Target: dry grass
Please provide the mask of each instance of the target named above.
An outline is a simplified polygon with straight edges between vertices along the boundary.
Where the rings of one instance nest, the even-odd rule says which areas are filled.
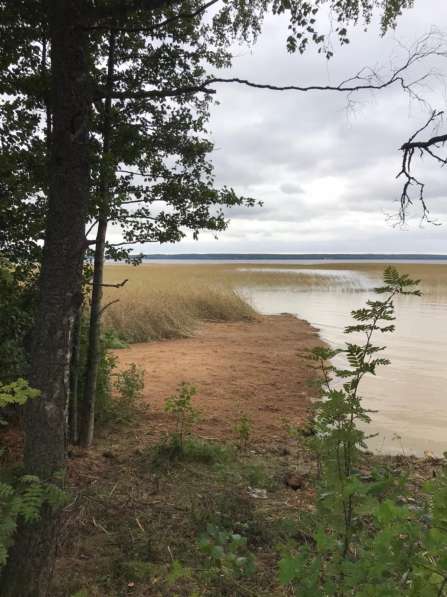
[[[128,277],[128,283],[122,288],[117,289],[107,288],[105,302],[120,299],[105,311],[104,322],[106,326],[112,328],[127,342],[139,342],[189,336],[200,321],[237,321],[253,319],[257,316],[253,308],[242,298],[228,281],[201,267],[192,268],[187,266],[143,265],[137,268],[118,265],[106,267],[106,282],[111,283],[121,282]]]
[[[105,311],[105,325],[113,328],[127,342],[139,342],[189,336],[195,329],[199,321],[238,321],[256,318],[256,313],[239,292],[246,288],[284,287],[305,290],[324,287],[347,289],[347,285],[342,276],[338,279],[333,278],[328,285],[328,277],[305,271],[311,269],[355,271],[370,279],[372,285],[379,284],[386,263],[355,263],[294,264],[231,263],[213,264],[174,264],[170,263],[144,264],[136,268],[125,265],[110,265],[106,267],[106,282],[116,283],[128,278],[127,284],[121,289],[107,289],[105,300],[109,302],[118,298],[118,302]],[[447,266],[443,264],[414,264],[404,263],[397,266],[401,272],[420,279],[424,294],[432,296],[444,296],[447,292]]]

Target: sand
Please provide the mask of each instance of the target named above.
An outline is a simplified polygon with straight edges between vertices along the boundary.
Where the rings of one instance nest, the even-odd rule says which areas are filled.
[[[315,391],[307,384],[313,373],[305,356],[305,351],[319,343],[317,331],[306,322],[286,314],[274,316],[263,316],[252,322],[226,323],[204,323],[193,337],[145,344],[134,344],[127,349],[116,351],[121,367],[126,367],[133,362],[145,370],[144,402],[149,406],[147,424],[155,433],[172,428],[172,418],[163,411],[165,399],[174,393],[182,382],[191,383],[198,390],[193,404],[201,411],[201,419],[194,429],[197,435],[208,438],[230,439],[235,435],[234,427],[242,412],[252,420],[252,435],[254,441],[270,444],[284,439],[286,425],[301,425],[305,420]]]

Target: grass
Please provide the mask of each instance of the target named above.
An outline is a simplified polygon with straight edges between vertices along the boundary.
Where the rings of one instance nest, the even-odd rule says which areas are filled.
[[[205,464],[209,465],[219,463],[226,464],[234,458],[235,452],[233,448],[220,443],[201,440],[192,436],[185,439],[182,446],[173,436],[166,438],[154,447],[150,449],[150,457],[151,465],[155,470],[165,471],[178,464],[187,462]]]
[[[275,569],[279,557],[278,546],[283,545],[298,532],[298,512],[286,502],[293,497],[284,485],[271,481],[282,467],[288,466],[283,457],[270,454],[238,454],[232,445],[191,438],[187,458],[178,461],[162,472],[152,459],[157,445],[144,445],[130,436],[119,438],[120,449],[115,445],[117,457],[99,469],[97,461],[90,463],[75,493],[76,497],[67,512],[52,597],[72,597],[78,594],[83,597],[160,596],[175,596],[256,595],[262,597],[287,594],[279,585]],[[211,527],[227,532],[241,534],[247,541],[247,550],[256,560],[255,576],[239,577],[210,564],[200,547],[200,538]],[[247,489],[259,483],[268,488],[266,499],[253,499]]]
[[[295,492],[284,484],[285,472],[295,469],[296,463],[306,455],[298,445],[285,434],[283,440],[289,450],[260,450],[242,454],[227,443],[210,442],[194,437],[190,441],[200,448],[162,470],[154,463],[153,454],[158,448],[158,439],[146,434],[143,424],[133,430],[122,430],[114,438],[112,448],[109,437],[84,461],[76,460],[77,483],[72,484],[72,500],[65,510],[52,597],[187,597],[243,596],[284,597],[295,594],[278,582],[277,563],[287,545],[297,548],[308,539],[305,513],[314,508],[315,463],[311,460],[305,487]],[[247,551],[255,561],[255,575],[237,576],[210,564],[200,547],[200,539],[210,527],[245,537]],[[381,463],[392,470],[397,467],[415,476],[411,496],[418,497],[422,483],[434,473],[431,466],[415,460],[380,457],[364,464],[366,473]],[[256,500],[249,488],[266,489],[265,496]],[[101,456],[105,447],[110,450],[106,460]],[[214,457],[202,459],[203,453]]]
[[[260,264],[256,263],[238,264],[227,263],[221,264],[144,264],[136,268],[128,265],[110,265],[106,267],[106,283],[118,283],[128,279],[123,289],[106,288],[105,302],[118,301],[106,309],[104,319],[106,328],[113,329],[122,341],[133,343],[191,336],[200,321],[229,322],[256,319],[256,312],[244,297],[244,288],[291,288],[299,291],[328,287],[327,277],[305,272],[310,269],[345,270],[356,271],[371,279],[372,286],[379,283],[385,263],[350,263],[305,264]],[[424,265],[426,264],[399,264],[399,271],[422,280],[421,288],[424,294],[431,297],[445,296],[447,292],[447,266],[442,264]],[[330,288],[346,288],[346,281],[331,279]]]
[[[127,284],[122,289],[107,289],[105,300],[109,302],[118,298],[119,302],[112,305],[105,311],[104,322],[106,327],[112,328],[122,340],[133,343],[190,336],[200,321],[228,322],[255,319],[257,313],[226,280],[219,280],[218,276],[204,276],[202,271],[192,271],[188,268],[143,265],[137,268],[119,265],[106,267],[106,282],[115,283],[128,278]]]
[[[373,285],[379,282],[385,263],[352,263],[304,264],[260,264],[256,263],[238,264],[144,264],[136,268],[128,265],[110,265],[106,267],[106,283],[118,283],[128,278],[126,285],[120,289],[106,288],[105,302],[120,300],[105,310],[104,318],[105,326],[114,330],[123,341],[132,343],[191,336],[200,321],[215,321],[228,322],[255,319],[256,312],[243,296],[243,288],[274,288],[283,287],[305,290],[318,287],[327,287],[328,283],[325,276],[306,273],[309,269],[344,270],[357,271],[370,278]],[[403,264],[398,265],[401,272],[422,280],[421,287],[424,294],[435,297],[445,295],[447,291],[447,265]],[[339,282],[334,280],[330,283],[344,288],[345,284],[342,278]]]

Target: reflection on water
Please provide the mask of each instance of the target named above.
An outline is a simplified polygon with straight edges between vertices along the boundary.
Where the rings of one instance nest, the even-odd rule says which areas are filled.
[[[371,448],[386,452],[402,452],[421,454],[426,450],[439,454],[447,449],[447,290],[431,292],[422,297],[399,297],[396,303],[396,332],[376,340],[379,345],[383,340],[387,347],[387,354],[393,365],[379,369],[377,376],[365,378],[362,392],[367,408],[379,411],[372,415],[371,431],[380,435],[371,440]],[[266,288],[252,286],[243,288],[243,292],[260,312],[271,314],[289,312],[307,320],[320,330],[321,337],[333,346],[340,346],[347,338],[343,331],[344,327],[350,323],[350,311],[363,305],[371,293],[367,291],[380,283],[375,273],[367,274],[350,270],[335,271],[329,270],[306,270],[308,276],[326,276],[326,285],[302,284]],[[291,270],[302,275],[304,270]]]

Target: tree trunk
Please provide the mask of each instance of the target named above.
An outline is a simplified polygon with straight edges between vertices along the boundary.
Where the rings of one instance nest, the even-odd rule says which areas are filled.
[[[79,389],[80,359],[81,328],[82,310],[82,305],[76,314],[73,328],[72,341],[72,352],[70,368],[70,382],[69,405],[69,417],[68,421],[69,435],[69,440],[74,444],[79,444]]]
[[[92,290],[88,343],[85,377],[84,392],[80,406],[80,422],[79,429],[80,445],[85,448],[89,448],[92,444],[94,435],[95,403],[96,399],[97,379],[100,355],[101,315],[102,293],[103,276],[105,245],[107,226],[107,219],[100,219],[98,227],[95,250],[93,283]]]
[[[40,397],[29,402],[25,409],[25,442],[24,461],[26,473],[39,476],[42,481],[53,481],[56,473],[64,471],[67,409],[73,322],[81,301],[81,280],[82,264],[85,247],[85,228],[89,191],[88,138],[90,105],[88,79],[87,33],[81,18],[88,3],[83,0],[52,0],[48,2],[49,34],[51,45],[51,98],[52,126],[49,183],[49,199],[46,232],[40,281],[40,296],[33,341],[31,360],[30,384],[41,391]],[[1,578],[0,593],[2,597],[42,597],[47,596],[54,565],[59,515],[45,506],[38,522],[32,525],[20,525],[9,559]]]
[[[100,355],[100,346],[102,305],[102,291],[106,235],[107,231],[110,181],[108,155],[110,151],[111,137],[111,119],[112,99],[115,59],[116,33],[111,31],[109,41],[108,63],[106,89],[106,95],[104,109],[102,133],[103,141],[103,162],[99,186],[99,203],[100,211],[95,248],[94,269],[92,293],[88,345],[84,392],[81,408],[80,435],[80,443],[82,447],[89,448],[93,442],[94,432],[95,405],[98,370]]]

